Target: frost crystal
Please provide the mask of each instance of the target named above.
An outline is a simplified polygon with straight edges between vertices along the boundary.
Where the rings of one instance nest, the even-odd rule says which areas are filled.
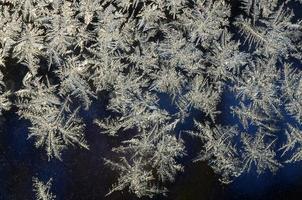
[[[46,184],[41,181],[37,178],[33,178],[33,190],[35,193],[36,200],[55,200],[56,198],[56,196],[51,193],[50,190],[52,186],[52,179],[49,180]]]
[[[86,142],[83,137],[83,130],[84,126],[80,119],[77,118],[77,108],[75,111],[71,112],[68,105],[69,101],[68,96],[64,102],[62,102],[59,97],[54,94],[55,86],[45,85],[37,79],[33,81],[33,85],[28,85],[27,88],[20,90],[17,93],[20,98],[20,102],[18,104],[19,110],[18,112],[20,116],[31,121],[32,126],[29,129],[30,133],[28,138],[34,137],[36,140],[35,145],[38,147],[44,147],[49,158],[55,157],[61,160],[61,152],[68,145],[72,145],[77,144],[88,149]]]
[[[185,158],[188,147],[184,135],[188,133],[201,144],[199,156],[193,160],[205,162],[219,175],[221,182],[228,183],[245,173],[256,170],[259,175],[267,171],[275,172],[286,163],[300,161],[302,157],[301,143],[302,97],[302,24],[299,13],[301,0],[243,0],[237,1],[216,0],[33,0],[0,0],[0,111],[4,118],[7,112],[16,112],[27,124],[28,137],[34,141],[36,147],[44,149],[49,159],[56,158],[63,161],[63,152],[74,145],[88,149],[89,140],[85,139],[86,132],[91,129],[87,125],[94,121],[96,129],[105,137],[120,142],[112,144],[110,156],[102,155],[107,165],[117,173],[117,181],[107,195],[124,189],[141,197],[167,193],[166,183],[175,181],[175,176],[183,171],[187,165]],[[45,184],[35,178],[34,183],[37,199],[55,199],[50,192],[50,182]],[[195,122],[195,127],[184,127],[191,122]],[[284,156],[278,157],[278,151]]]

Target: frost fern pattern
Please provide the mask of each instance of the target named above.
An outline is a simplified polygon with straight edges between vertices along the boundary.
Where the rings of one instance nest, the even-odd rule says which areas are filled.
[[[105,164],[118,174],[116,182],[107,195],[124,190],[141,197],[167,193],[166,183],[175,181],[175,176],[185,170],[183,159],[187,156],[185,133],[201,143],[195,162],[206,162],[218,174],[223,184],[228,184],[243,174],[255,170],[260,175],[267,171],[275,173],[280,168],[302,160],[302,19],[292,10],[294,6],[301,6],[301,0],[239,0],[240,15],[234,16],[230,0],[68,0],[0,0],[0,88],[1,116],[7,112],[16,112],[20,119],[28,122],[28,139],[33,141],[36,147],[44,151],[48,160],[57,159],[64,162],[64,152],[75,150],[68,147],[80,147],[83,152],[90,149],[84,117],[85,113],[91,112],[93,103],[100,102],[105,105],[105,114],[91,119],[101,133],[112,139],[118,138],[121,142],[112,148],[111,157],[102,156]],[[37,178],[33,178],[33,189],[37,199],[56,199],[50,191],[52,179],[45,184]],[[8,69],[13,62],[25,71],[18,83],[10,84]],[[187,129],[179,128],[191,119],[195,125]],[[235,98],[231,105],[227,104],[226,96]],[[223,120],[230,115],[236,123]],[[280,146],[280,134],[287,138]],[[163,105],[162,101],[168,101],[173,108]],[[192,120],[193,113],[200,113]]]

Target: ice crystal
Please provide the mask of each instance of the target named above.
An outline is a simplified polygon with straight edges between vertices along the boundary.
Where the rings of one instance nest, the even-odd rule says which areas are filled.
[[[42,0],[0,0],[0,112],[13,111],[28,122],[28,137],[33,140],[36,146],[45,150],[49,160],[53,158],[62,159],[64,151],[70,146],[77,145],[87,149],[89,142],[85,140],[86,120],[94,121],[99,132],[122,142],[112,147],[112,158],[104,155],[106,164],[118,173],[117,180],[108,194],[126,189],[139,197],[167,193],[166,183],[174,181],[176,175],[184,170],[186,142],[181,135],[188,133],[201,141],[200,154],[194,161],[206,161],[221,178],[222,183],[229,183],[241,175],[255,169],[260,175],[266,171],[276,172],[284,164],[301,160],[302,83],[301,78],[302,27],[300,15],[293,11],[293,6],[301,6],[297,0],[278,1],[274,0],[240,0],[237,8],[231,7],[232,1],[221,0]],[[35,189],[38,199],[54,199],[49,191],[50,183],[45,184],[35,179]],[[21,67],[16,80],[12,80],[10,65]],[[182,131],[182,125],[193,117],[196,126]],[[104,108],[98,117],[94,103],[101,103]],[[224,119],[231,111],[236,125]],[[277,132],[286,136],[285,143]],[[278,151],[284,153],[280,158],[276,156]],[[234,102],[228,102],[234,95]],[[88,120],[82,118],[89,115]]]

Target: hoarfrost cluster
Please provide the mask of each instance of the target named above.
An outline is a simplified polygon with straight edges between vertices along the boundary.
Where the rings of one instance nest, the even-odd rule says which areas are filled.
[[[259,175],[269,170],[274,173],[282,166],[302,160],[302,22],[299,15],[292,10],[294,6],[301,6],[301,0],[239,0],[240,14],[235,14],[230,1],[223,0],[36,0],[0,0],[0,112],[16,112],[20,118],[29,121],[28,138],[33,141],[36,147],[44,150],[48,159],[60,159],[63,163],[62,154],[71,146],[76,146],[89,150],[89,140],[85,139],[85,121],[80,113],[89,111],[93,102],[104,102],[107,115],[93,119],[101,133],[113,138],[122,138],[125,133],[132,133],[131,137],[124,140],[119,145],[112,148],[112,158],[104,157],[104,163],[119,174],[108,195],[125,189],[139,197],[168,193],[165,183],[174,181],[176,175],[186,169],[182,160],[187,154],[186,142],[181,135],[188,134],[201,143],[200,151],[194,162],[206,161],[224,184],[228,184],[243,174],[255,169]],[[45,184],[34,177],[32,186],[37,199],[56,199],[51,192],[51,180]],[[22,85],[17,88],[8,83],[8,69],[14,63],[20,65],[26,72],[20,81]],[[189,119],[193,112],[199,112],[201,117],[194,119],[195,128],[179,131],[179,127]],[[225,102],[224,94],[232,95],[236,100],[225,110],[220,109]],[[227,123],[220,119],[231,114],[238,123]],[[174,109],[170,110],[161,104],[162,99],[169,100]],[[279,146],[281,139],[280,134],[288,139]]]

